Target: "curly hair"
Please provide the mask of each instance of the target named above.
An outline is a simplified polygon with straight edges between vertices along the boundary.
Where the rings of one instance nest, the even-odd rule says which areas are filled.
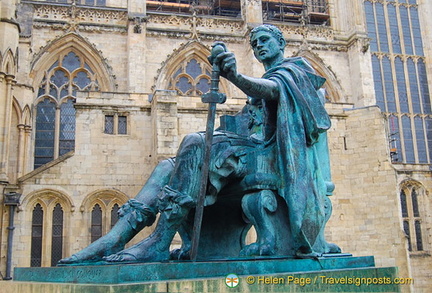
[[[271,35],[279,41],[282,40],[284,44],[285,43],[285,39],[280,29],[273,25],[267,24],[263,24],[252,29],[250,33],[250,41],[251,45],[252,45],[251,41],[254,35],[255,34],[261,31],[269,32]]]

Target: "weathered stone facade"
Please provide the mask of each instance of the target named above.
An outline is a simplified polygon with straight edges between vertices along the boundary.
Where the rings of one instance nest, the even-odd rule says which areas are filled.
[[[91,240],[92,211],[97,204],[102,212],[102,234],[110,228],[112,207],[120,206],[137,193],[159,160],[174,156],[183,136],[188,133],[204,129],[207,107],[201,100],[197,91],[180,94],[175,89],[173,78],[193,59],[204,72],[210,69],[205,60],[214,41],[222,39],[238,58],[238,70],[251,76],[260,76],[264,70],[254,58],[247,37],[251,27],[263,23],[262,1],[241,0],[241,14],[236,17],[194,14],[164,13],[146,10],[146,0],[119,1],[107,0],[104,7],[80,5],[81,1],[65,4],[43,1],[4,0],[0,5],[0,177],[5,193],[14,191],[22,194],[20,207],[15,219],[12,266],[31,266],[33,211],[38,204],[43,212],[40,240],[42,247],[40,265],[50,267],[53,250],[53,208],[59,204],[63,214],[61,252],[64,257],[88,245]],[[414,285],[403,287],[405,291],[425,292],[432,287],[431,278],[432,221],[431,214],[432,173],[429,165],[396,164],[391,162],[386,119],[376,104],[363,1],[355,0],[338,1],[328,0],[328,25],[314,25],[306,23],[271,22],[280,27],[287,41],[286,56],[304,56],[320,74],[327,78],[326,88],[329,101],[326,105],[333,125],[329,132],[332,172],[336,188],[332,197],[333,213],[327,228],[328,240],[339,244],[343,250],[357,256],[374,254],[378,266],[397,266],[401,277],[414,277]],[[56,64],[67,73],[68,63],[58,64],[70,51],[83,63],[74,72],[89,70],[98,84],[89,91],[73,91],[76,127],[73,150],[59,156],[60,143],[53,144],[55,153],[51,161],[34,170],[37,104],[48,96],[38,94],[48,71]],[[423,234],[423,251],[409,251],[401,214],[400,191],[406,184],[418,186],[421,192],[418,196]],[[431,23],[432,2],[418,0],[429,81],[432,80]],[[246,100],[244,94],[227,82],[222,80],[221,89],[228,97],[227,103],[218,106],[218,115],[233,114],[241,109]],[[2,204],[0,208],[0,272],[5,275],[9,209]],[[62,102],[73,97],[61,94],[54,109],[60,114]],[[61,120],[58,116],[54,133],[61,131]],[[107,117],[113,121],[112,129],[107,131]],[[74,88],[81,81],[77,78],[70,86]],[[143,237],[151,229],[147,229],[136,238]],[[125,123],[119,131],[121,118]]]

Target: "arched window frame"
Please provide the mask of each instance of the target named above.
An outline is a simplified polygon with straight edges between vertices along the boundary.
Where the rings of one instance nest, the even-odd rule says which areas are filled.
[[[92,217],[95,206],[99,205],[102,213],[101,230],[101,236],[102,236],[109,232],[114,224],[113,221],[115,218],[112,213],[117,211],[121,206],[129,200],[127,196],[119,191],[109,189],[111,190],[99,190],[94,192],[87,196],[82,205],[80,209],[85,215],[86,221],[85,225],[87,225],[89,233],[88,234],[88,244],[96,240],[96,235],[92,235]]]
[[[89,41],[78,34],[72,32],[59,37],[42,48],[32,61],[30,75],[33,80],[32,84],[35,89],[39,89],[35,95],[34,106],[46,98],[52,99],[56,103],[55,142],[53,154],[53,159],[66,152],[74,146],[69,142],[64,142],[72,146],[69,148],[60,147],[59,132],[60,134],[60,111],[62,104],[69,100],[73,101],[77,90],[100,91],[114,91],[116,86],[115,77],[112,73],[112,68],[108,65],[107,61],[95,47]],[[61,69],[67,74],[70,82],[62,88],[59,95],[59,88],[52,87],[51,92],[49,87],[53,84],[49,74]],[[76,68],[71,68],[66,64],[62,63],[64,57],[72,52],[79,58],[80,66]],[[90,77],[90,82],[84,86],[80,86],[80,77],[84,76],[83,72]],[[33,117],[33,124],[37,119]],[[35,131],[33,131],[33,139],[35,136]],[[57,89],[57,95],[53,94]],[[60,148],[62,151],[60,155]]]
[[[407,248],[411,254],[421,254],[426,253],[429,247],[427,229],[427,224],[424,217],[426,213],[425,205],[426,203],[426,192],[423,186],[418,182],[410,180],[406,180],[400,185],[399,196],[401,209],[402,227],[407,239]]]
[[[163,90],[169,89],[174,90],[173,85],[173,78],[183,72],[183,69],[187,63],[192,59],[196,59],[203,69],[203,74],[207,74],[210,79],[211,67],[208,63],[207,58],[210,54],[209,48],[196,41],[191,41],[182,46],[174,51],[164,63],[163,67],[158,71],[160,72],[157,78],[155,85],[151,90],[165,89]],[[221,79],[219,86],[220,92],[224,93],[228,96],[234,96],[231,91],[232,90],[225,79]]]
[[[42,246],[40,266],[47,267],[55,265],[57,260],[58,256],[64,257],[70,254],[70,250],[67,245],[71,230],[65,228],[70,226],[70,213],[74,211],[74,206],[68,196],[57,190],[51,189],[44,189],[30,193],[24,198],[21,206],[26,212],[25,223],[29,223],[30,227],[29,232],[31,238],[32,228],[32,218],[34,208],[39,204],[43,211],[42,234]],[[53,252],[53,220],[54,211],[57,206],[61,208],[63,216],[62,219],[62,230],[61,251]],[[29,261],[28,266],[31,266],[31,260],[32,254],[31,247],[24,247],[30,257],[28,257]],[[53,260],[53,255],[57,257]]]
[[[168,90],[176,90],[179,95],[184,96],[199,96],[205,93],[210,89],[211,73],[211,67],[207,63],[199,59],[198,56],[192,55],[185,59],[172,71],[174,72],[169,78]],[[182,79],[186,79],[189,85],[186,90],[178,86]],[[190,71],[190,66],[194,66],[193,62],[196,62],[195,68],[198,65],[200,73]],[[200,87],[200,82],[207,79],[207,87]]]
[[[36,105],[35,110],[35,142],[34,167],[36,168],[63,155],[69,151],[75,150],[75,111],[74,106],[76,91],[97,91],[99,88],[97,76],[88,64],[86,57],[73,49],[61,53],[45,73],[39,87],[38,96],[35,102]],[[47,125],[51,124],[51,130],[48,134],[39,123],[40,118],[46,119],[48,117],[43,112],[41,105],[48,102],[55,107],[54,114],[50,115],[52,120]],[[43,140],[44,132],[50,136],[50,141]],[[47,117],[39,117],[43,115]]]

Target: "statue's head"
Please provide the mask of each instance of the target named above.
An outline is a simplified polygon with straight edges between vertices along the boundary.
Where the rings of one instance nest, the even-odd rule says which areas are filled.
[[[286,43],[285,39],[281,31],[276,26],[268,24],[264,24],[259,26],[258,26],[251,30],[250,35],[250,42],[251,46],[255,35],[259,32],[267,32],[273,36],[281,45],[281,50],[283,53]]]
[[[254,55],[259,62],[263,63],[265,68],[268,69],[272,67],[283,59],[285,44],[286,46],[286,42],[280,30],[276,27],[272,25],[264,24],[266,25],[261,25],[253,29],[250,34],[250,44],[254,53]]]

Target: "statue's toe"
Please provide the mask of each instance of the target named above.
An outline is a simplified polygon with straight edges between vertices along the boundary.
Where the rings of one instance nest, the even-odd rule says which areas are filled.
[[[137,259],[135,255],[128,253],[124,252],[120,252],[120,253],[110,255],[110,256],[103,257],[104,260],[108,262],[132,262],[137,261]]]
[[[58,264],[72,264],[80,262],[80,261],[76,255],[74,253],[72,256],[65,258],[62,259],[58,261]]]

